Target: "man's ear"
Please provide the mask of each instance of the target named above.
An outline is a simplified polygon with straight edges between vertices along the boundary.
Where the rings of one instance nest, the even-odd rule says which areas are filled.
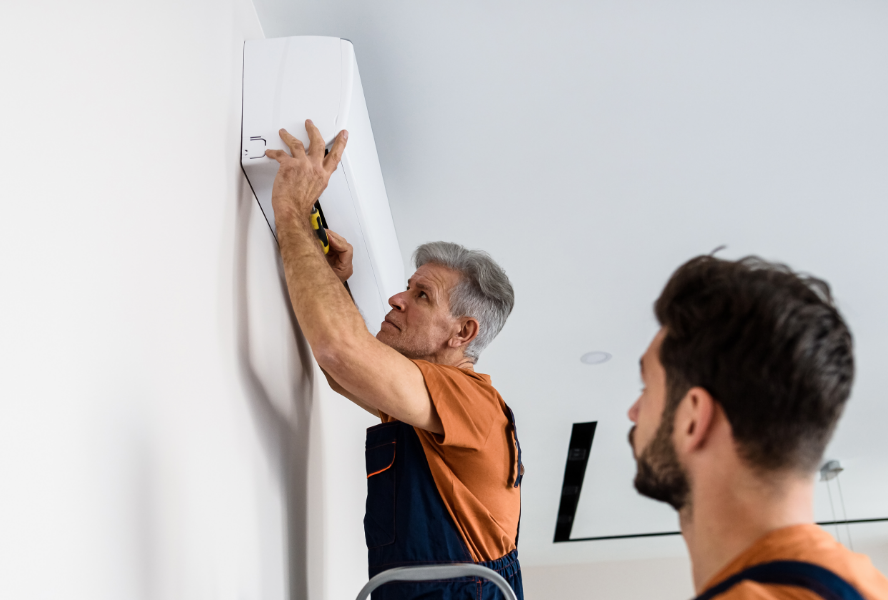
[[[476,319],[469,317],[461,317],[458,322],[459,328],[457,332],[449,341],[449,346],[453,348],[465,347],[478,336],[480,328],[479,323]]]
[[[681,401],[676,414],[674,433],[677,451],[679,447],[684,453],[692,452],[701,448],[705,445],[711,433],[717,417],[718,407],[716,402],[708,391],[700,387],[692,387]]]

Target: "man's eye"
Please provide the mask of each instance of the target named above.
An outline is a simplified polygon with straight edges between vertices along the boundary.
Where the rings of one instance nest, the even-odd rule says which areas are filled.
[[[428,298],[427,294],[424,292],[420,292],[420,297],[423,297]]]

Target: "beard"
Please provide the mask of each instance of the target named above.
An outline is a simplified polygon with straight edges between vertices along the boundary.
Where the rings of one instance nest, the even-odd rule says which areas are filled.
[[[421,349],[417,348],[415,344],[406,343],[402,340],[390,337],[377,335],[377,339],[399,353],[406,358],[412,360],[421,360],[427,357],[427,354],[422,353]]]
[[[428,339],[417,339],[413,336],[409,334],[405,334],[399,327],[397,331],[390,329],[386,329],[382,327],[375,338],[407,358],[413,360],[418,360],[426,358],[432,353],[433,349]]]
[[[688,505],[690,488],[687,475],[680,463],[672,439],[674,420],[674,411],[664,411],[663,417],[653,439],[636,458],[637,470],[633,485],[641,495],[670,504],[676,511],[680,511]],[[635,426],[629,433],[630,444],[635,452],[634,440]]]

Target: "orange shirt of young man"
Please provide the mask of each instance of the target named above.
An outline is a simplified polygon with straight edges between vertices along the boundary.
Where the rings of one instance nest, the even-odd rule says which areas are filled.
[[[438,491],[456,527],[476,562],[496,560],[515,550],[520,512],[520,487],[515,487],[519,466],[515,433],[509,419],[509,409],[487,375],[454,367],[414,360],[422,372],[431,398],[443,426],[444,434],[440,435],[415,428]],[[394,421],[392,417],[380,412],[383,423]]]
[[[753,565],[782,560],[791,560],[812,563],[830,570],[848,582],[867,600],[888,600],[888,580],[872,564],[867,556],[850,551],[820,527],[812,524],[804,524],[779,529],[767,534],[736,558],[708,583],[706,590]],[[820,596],[800,587],[764,584],[743,580],[724,593],[718,596],[718,600],[821,600]]]

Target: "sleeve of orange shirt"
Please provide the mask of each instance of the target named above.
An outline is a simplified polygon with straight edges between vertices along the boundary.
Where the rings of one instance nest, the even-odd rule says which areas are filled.
[[[501,409],[495,398],[491,397],[489,402],[479,401],[479,395],[487,396],[492,393],[488,382],[480,375],[454,367],[430,363],[422,360],[413,361],[421,370],[432,402],[442,423],[444,434],[434,436],[436,442],[441,445],[479,451],[484,446]]]

